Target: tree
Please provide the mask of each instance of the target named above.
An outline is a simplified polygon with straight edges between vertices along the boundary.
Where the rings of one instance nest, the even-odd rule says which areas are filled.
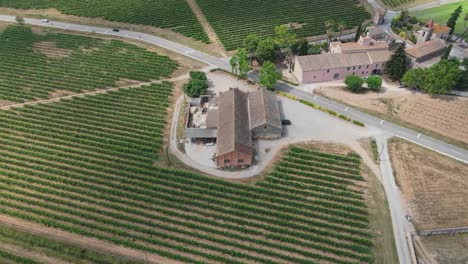
[[[197,97],[201,95],[206,94],[208,86],[207,80],[206,73],[197,71],[191,71],[190,74],[190,78],[189,82],[184,85],[183,88],[184,92],[190,97]]]
[[[299,56],[308,55],[309,45],[308,41],[304,38],[300,38],[292,47],[292,53]]]
[[[410,70],[405,73],[402,79],[402,82],[408,87],[414,89],[419,89],[423,86],[425,70],[421,68],[415,68]]]
[[[418,68],[410,70],[405,74],[402,80],[408,87],[420,89],[432,95],[437,94],[444,94],[452,90],[459,82],[459,81],[463,76],[463,72],[459,69],[459,65],[455,62],[447,60],[443,60],[428,68],[424,69]]]
[[[354,40],[356,42],[358,41],[362,33],[363,26],[363,22],[361,21],[357,28]]]
[[[453,62],[447,60],[443,60],[425,70],[422,89],[428,93],[432,95],[437,94],[444,94],[452,90],[457,84],[459,80],[462,76],[462,72],[457,64]]]
[[[462,12],[462,7],[460,4],[451,15],[446,24],[447,26],[451,28],[450,32],[448,33],[451,35],[453,34],[457,21],[459,17]]]
[[[368,88],[376,92],[380,91],[382,84],[382,77],[377,75],[370,75],[366,81],[367,82]]]
[[[252,63],[252,60],[255,53],[257,49],[260,39],[258,35],[254,34],[249,34],[244,40],[244,48],[248,51],[249,55],[250,63]]]
[[[345,83],[350,90],[355,93],[357,93],[361,91],[363,87],[364,81],[361,77],[354,75],[347,75],[345,79]]]
[[[275,39],[274,39],[277,46],[282,49],[286,49],[289,48],[297,42],[296,35],[290,32],[288,26],[285,25],[275,26]]]
[[[269,60],[269,61],[273,61],[276,59],[278,48],[275,42],[272,38],[267,38],[259,41],[256,52],[256,56],[260,61],[261,62]]]
[[[337,25],[337,29],[339,32],[339,40],[341,40],[342,32],[346,29],[346,25],[345,23],[341,21],[341,23],[340,21]]]
[[[232,68],[232,72],[239,75],[241,78],[246,79],[247,75],[247,74],[250,70],[250,66],[249,59],[247,55],[247,50],[244,48],[238,48],[235,53],[230,60],[230,64]]]
[[[464,66],[464,69],[462,73],[459,81],[456,87],[457,89],[462,90],[468,90],[468,58],[465,58],[461,64]]]
[[[386,63],[386,66],[385,71],[392,80],[400,80],[409,68],[411,63],[411,62],[410,58],[406,55],[405,50],[405,45],[404,43],[400,43],[397,47],[395,53],[391,56],[390,60]]]
[[[448,45],[444,50],[444,52],[441,58],[442,59],[448,60],[446,59],[448,59],[452,48],[452,44]]]
[[[16,16],[15,19],[16,23],[18,23],[20,25],[24,25],[25,23],[25,22],[24,18],[20,16]]]
[[[334,25],[335,25],[333,20],[326,20],[324,24],[326,32],[327,40],[327,47],[329,48],[331,40],[332,39],[334,34],[334,29],[333,31]]]
[[[261,85],[266,88],[270,90],[274,90],[274,87],[279,79],[282,77],[281,73],[276,70],[276,68],[275,64],[269,61],[266,61],[260,70],[260,74],[259,79]]]

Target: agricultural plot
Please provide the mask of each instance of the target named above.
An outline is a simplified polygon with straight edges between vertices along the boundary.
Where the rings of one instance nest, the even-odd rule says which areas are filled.
[[[116,87],[121,80],[145,82],[170,76],[178,66],[177,63],[168,58],[146,50],[142,48],[116,40],[106,41],[89,37],[74,35],[49,33],[45,35],[34,34],[30,27],[10,26],[0,35],[0,102],[20,102],[51,97],[58,91],[63,91],[75,93],[103,88]]]
[[[373,238],[369,230],[368,210],[359,184],[363,180],[360,174],[360,160],[357,156],[334,155],[294,147],[266,179],[254,185],[230,182],[185,171],[152,166],[161,143],[171,85],[164,83],[145,87],[62,101],[55,104],[39,105],[0,112],[0,156],[0,213],[152,253],[183,262],[194,263],[244,263],[248,262],[269,263],[370,263],[373,259],[371,252]]]
[[[435,22],[440,24],[445,25],[451,14],[457,7],[461,5],[463,9],[463,13],[459,18],[455,27],[455,34],[462,34],[464,31],[466,26],[468,26],[468,21],[464,20],[466,14],[468,14],[468,0],[458,2],[454,3],[435,7],[421,10],[414,12],[409,13],[419,19],[424,21],[433,18]],[[465,36],[465,38],[468,42],[468,36]]]
[[[41,264],[41,263],[29,258],[16,255],[0,249],[0,263],[10,263],[15,264],[13,263],[24,264]]]
[[[389,141],[389,149],[390,155],[395,172],[397,182],[408,204],[408,211],[412,216],[418,230],[424,230],[461,227],[468,225],[468,205],[466,202],[468,199],[468,165],[401,139],[394,138]]]
[[[160,0],[156,1],[148,0],[100,0],[92,1],[80,0],[76,1],[62,0],[0,0],[0,6],[21,9],[40,9],[55,8],[64,14],[85,17],[100,17],[110,21],[124,22],[134,24],[155,26],[160,28],[169,29],[200,41],[208,43],[209,39],[185,0]]]
[[[328,1],[312,0],[290,0],[286,1],[282,0],[265,1],[247,0],[196,0],[202,10],[223,44],[227,50],[232,50],[242,45],[243,38],[250,33],[255,33],[264,37],[273,35],[275,26],[294,23],[297,27],[292,31],[301,37],[308,37],[325,33],[324,22],[331,19],[337,23],[342,22],[346,24],[347,28],[351,28],[359,24],[361,20],[370,18],[370,14],[365,11],[356,0],[334,0]]]
[[[383,0],[383,2],[386,6],[391,7],[398,7],[400,6],[409,4],[414,2],[416,0]]]

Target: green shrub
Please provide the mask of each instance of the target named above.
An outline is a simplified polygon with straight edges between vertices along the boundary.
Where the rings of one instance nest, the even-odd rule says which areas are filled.
[[[366,81],[369,89],[370,89],[377,92],[380,91],[382,83],[382,77],[377,75],[370,75]]]
[[[364,84],[364,80],[360,77],[355,75],[350,75],[345,78],[345,83],[350,90],[355,93],[357,93],[361,91],[363,87],[361,86]]]
[[[364,127],[365,125],[365,124],[359,121],[355,120],[353,120],[352,123],[356,125]]]
[[[190,74],[190,78],[189,82],[184,85],[183,89],[186,94],[190,97],[197,97],[201,95],[206,94],[208,86],[207,80],[206,73],[198,71],[191,71]]]

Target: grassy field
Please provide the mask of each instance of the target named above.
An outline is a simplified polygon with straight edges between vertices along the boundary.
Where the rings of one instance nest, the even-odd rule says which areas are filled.
[[[52,239],[37,235],[17,230],[1,225],[0,226],[0,242],[2,246],[0,246],[0,263],[41,263],[46,264],[46,262],[39,260],[39,257],[55,259],[71,263],[90,264],[94,263],[109,264],[142,264],[145,262],[131,260],[120,257],[108,255]],[[2,250],[2,247],[15,248],[18,252],[9,252],[6,250]]]
[[[370,263],[372,259],[373,236],[369,228],[368,210],[363,195],[359,158],[354,156],[334,155],[294,147],[266,178],[255,185],[229,182],[181,170],[160,168],[153,165],[160,147],[172,85],[164,83],[150,86],[67,100],[52,104],[44,104],[0,112],[0,156],[0,213],[159,255],[184,262],[210,262],[233,263],[249,262],[268,263],[318,263],[322,261],[330,263]]]
[[[463,8],[463,12],[458,19],[457,24],[455,29],[455,33],[461,34],[464,30],[465,25],[468,26],[468,22],[464,22],[464,18],[468,11],[468,0],[464,0],[459,2],[432,8],[419,11],[415,12],[411,12],[411,15],[418,17],[419,19],[426,20],[434,18],[435,22],[441,24],[445,25],[445,24],[449,18],[451,13],[461,4]],[[466,35],[465,38],[468,38]]]
[[[20,102],[57,96],[56,92],[74,93],[117,86],[121,82],[144,82],[170,76],[177,67],[177,63],[168,58],[146,50],[142,48],[116,40],[108,41],[83,36],[51,33],[44,35],[34,34],[30,27],[10,26],[0,33],[0,93],[0,103]]]
[[[76,1],[62,0],[0,0],[0,6],[21,9],[38,9],[55,8],[65,14],[86,17],[101,17],[107,20],[136,24],[147,25],[163,28],[167,28],[184,35],[205,42],[209,41],[206,34],[188,5],[185,0],[161,0],[157,1],[145,0],[104,0],[92,1],[80,0]]]
[[[283,1],[277,0],[267,1],[245,0],[196,0],[201,8],[223,44],[227,50],[232,50],[240,46],[245,36],[251,33],[255,33],[261,36],[271,36],[274,32],[274,27],[280,25],[291,23],[300,23],[299,27],[293,30],[298,36],[303,37],[312,36],[325,33],[324,24],[325,21],[331,19],[337,23],[343,21],[349,29],[350,28],[358,25],[361,20],[369,18],[370,14],[366,12],[364,8],[359,6],[359,1],[353,0],[334,0],[328,1],[312,0],[293,0]]]

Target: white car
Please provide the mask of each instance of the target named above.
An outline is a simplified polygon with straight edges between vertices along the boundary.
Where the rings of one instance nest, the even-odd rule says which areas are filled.
[[[49,21],[48,19],[42,19],[41,22],[46,23],[50,22]]]

